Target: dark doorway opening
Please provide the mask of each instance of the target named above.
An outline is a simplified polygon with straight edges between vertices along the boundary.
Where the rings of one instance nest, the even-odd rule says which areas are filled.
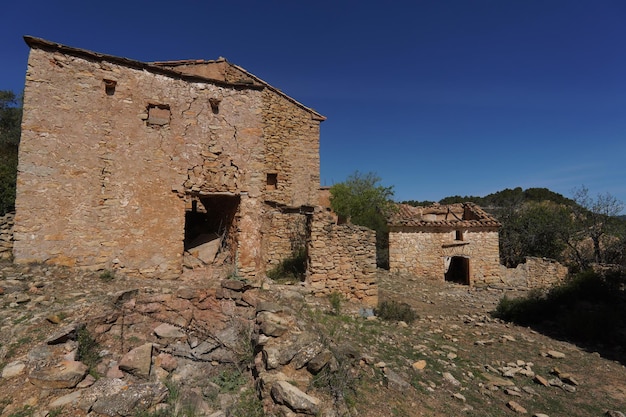
[[[184,249],[205,263],[211,263],[217,254],[225,249],[233,248],[235,217],[238,209],[240,200],[239,196],[216,194],[203,196],[191,196],[191,204],[185,214],[185,228]]]
[[[445,274],[445,280],[465,285],[470,285],[470,273],[469,269],[470,265],[469,258],[458,256],[454,256],[450,259],[450,263],[446,273]]]

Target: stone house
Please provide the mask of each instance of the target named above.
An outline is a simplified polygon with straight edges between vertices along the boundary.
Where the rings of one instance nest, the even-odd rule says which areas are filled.
[[[447,205],[435,205],[427,207],[415,207],[399,203],[396,211],[388,217],[389,237],[389,264],[391,273],[410,274],[433,279],[451,281],[473,286],[480,286],[500,283],[501,268],[499,258],[499,242],[498,231],[501,225],[497,220],[473,203]]]
[[[150,277],[172,278],[181,273],[185,253],[208,241],[219,239],[218,250],[230,256],[240,276],[255,277],[285,257],[304,239],[301,233],[319,200],[319,131],[324,117],[226,59],[146,63],[71,47],[32,37],[24,37],[30,49],[24,96],[24,114],[20,147],[13,252],[15,262],[41,262],[94,269],[118,269],[126,273]]]

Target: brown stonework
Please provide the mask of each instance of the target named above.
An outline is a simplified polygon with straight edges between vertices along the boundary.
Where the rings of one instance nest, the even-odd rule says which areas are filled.
[[[308,250],[310,264],[306,281],[317,295],[326,295],[334,292],[338,292],[350,300],[357,301],[364,305],[373,306],[377,305],[378,299],[378,288],[376,282],[376,243],[375,232],[366,228],[347,224],[337,225],[332,215],[318,207],[313,215],[311,230],[310,244]]]
[[[394,273],[411,274],[431,279],[456,281],[464,284],[481,286],[500,282],[500,274],[498,230],[501,224],[478,207],[470,203],[443,206],[437,205],[429,207],[413,207],[406,205],[398,205],[398,211],[389,218],[389,257],[390,271]]]
[[[13,235],[14,213],[7,213],[3,216],[0,216],[0,259],[10,259],[12,255],[13,243]]]
[[[101,54],[27,37],[30,51],[24,98],[24,114],[20,149],[13,254],[16,262],[44,262],[93,269],[117,269],[128,274],[175,279],[182,270],[183,252],[192,241],[214,233],[221,236],[239,274],[250,278],[264,274],[265,266],[279,261],[270,250],[263,253],[264,241],[287,232],[269,227],[263,220],[270,203],[296,207],[317,205],[319,182],[319,124],[324,118],[246,71],[223,60],[149,64]],[[268,187],[268,174],[275,175],[273,187]]]

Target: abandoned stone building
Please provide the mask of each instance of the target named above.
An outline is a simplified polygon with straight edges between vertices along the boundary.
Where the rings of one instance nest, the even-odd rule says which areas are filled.
[[[24,110],[19,160],[13,251],[15,263],[41,262],[93,269],[115,269],[127,274],[170,279],[181,274],[186,256],[195,255],[193,262],[205,264],[220,256],[228,257],[238,275],[249,278],[259,277],[304,246],[314,252],[310,239],[311,221],[332,222],[323,216],[313,214],[319,202],[319,148],[320,124],[326,117],[300,103],[245,70],[221,58],[214,61],[197,60],[146,63],[62,45],[38,38],[24,37],[30,49],[24,96]],[[344,291],[375,299],[373,278],[368,278]],[[316,277],[340,267],[330,261],[310,263],[309,276]],[[355,279],[371,274],[369,257],[363,265],[352,263],[350,270],[359,271]],[[361,239],[352,233],[340,234],[346,239]]]
[[[499,242],[498,231],[501,225],[496,219],[474,204],[469,203],[447,205],[435,205],[427,207],[414,207],[400,203],[397,210],[388,218],[389,236],[389,264],[391,273],[410,274],[431,279],[451,281],[473,286],[491,285],[500,282],[501,268],[499,258]]]

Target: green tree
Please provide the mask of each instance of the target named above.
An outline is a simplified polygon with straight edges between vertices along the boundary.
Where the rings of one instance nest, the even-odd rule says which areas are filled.
[[[347,178],[344,182],[333,185],[330,189],[331,196],[330,200],[332,209],[340,216],[357,225],[364,226],[376,231],[377,249],[377,266],[384,268],[388,267],[388,232],[385,214],[395,207],[391,199],[394,193],[393,186],[387,187],[380,185],[381,178],[371,172],[364,174],[356,171]]]
[[[18,154],[18,148],[20,137],[21,120],[22,114],[21,99],[11,91],[0,91],[0,216],[14,209]]]
[[[521,205],[515,206],[510,206],[500,219],[503,225],[500,234],[500,250],[502,263],[508,267],[514,267],[524,261],[525,256],[545,257],[562,260],[562,254],[566,244],[563,238],[571,228],[571,218],[569,209],[565,206],[548,201],[537,202],[530,201]]]

